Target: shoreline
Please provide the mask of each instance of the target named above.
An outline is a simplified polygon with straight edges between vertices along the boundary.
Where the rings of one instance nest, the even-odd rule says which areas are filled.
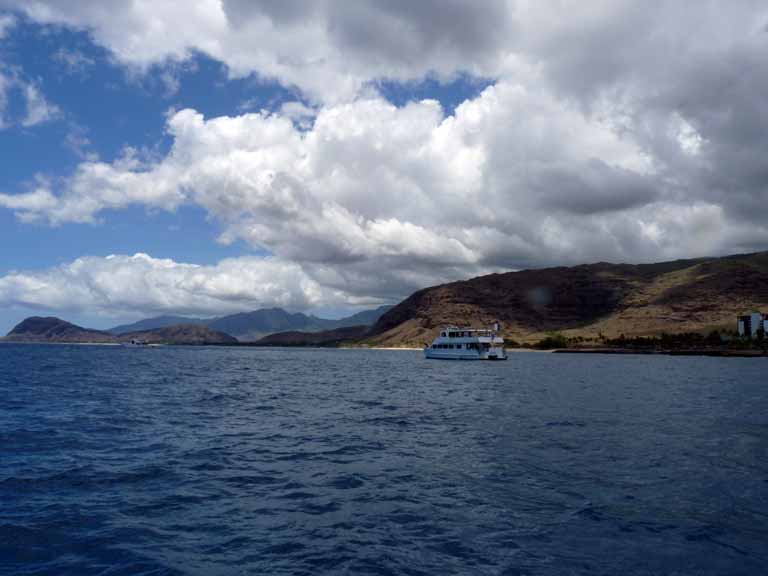
[[[746,349],[710,349],[706,348],[672,349],[641,349],[604,347],[598,348],[575,348],[541,349],[526,347],[506,348],[507,354],[524,353],[590,354],[619,355],[654,355],[677,356],[721,357],[730,358],[768,358],[768,350]],[[201,347],[215,347],[236,348],[240,347],[255,348],[318,349],[357,350],[402,351],[407,352],[421,352],[425,348],[417,347],[340,345],[340,346],[306,345],[255,345],[251,343],[226,344],[220,343],[198,344],[166,344],[155,343],[145,346],[153,348],[166,346]],[[0,344],[44,345],[95,346],[122,347],[126,344],[119,342],[65,342],[21,341],[7,340],[0,338]]]
[[[69,345],[92,346],[121,346],[124,344],[117,342],[68,342],[46,341],[27,341],[5,340],[0,337],[0,344],[23,344],[30,345],[28,344],[40,345]]]
[[[768,351],[749,349],[740,350],[736,349],[676,349],[658,350],[622,348],[565,348],[552,350],[553,353],[570,354],[596,354],[619,355],[655,355],[678,356],[696,356],[719,357],[748,358],[760,358],[764,357],[768,358]]]

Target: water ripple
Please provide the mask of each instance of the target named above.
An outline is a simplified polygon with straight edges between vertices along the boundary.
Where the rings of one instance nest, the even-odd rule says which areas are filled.
[[[502,365],[427,362],[410,352],[199,348],[127,349],[101,347],[0,345],[0,573],[96,575],[359,574],[425,575],[430,574],[546,575],[565,574],[760,574],[768,564],[768,390],[764,385],[764,360],[518,354]]]

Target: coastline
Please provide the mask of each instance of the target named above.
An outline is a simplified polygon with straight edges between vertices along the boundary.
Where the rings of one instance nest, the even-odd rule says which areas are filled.
[[[27,345],[31,344],[40,345],[40,344],[47,345],[64,345],[95,346],[121,346],[124,344],[117,342],[69,342],[47,341],[17,340],[5,340],[0,337],[0,344],[23,344]]]
[[[768,350],[750,349],[718,349],[714,348],[662,349],[642,349],[605,347],[583,348],[540,349],[528,347],[506,348],[507,354],[522,353],[594,354],[617,355],[655,355],[678,356],[720,357],[733,358],[768,358]],[[256,345],[252,343],[238,342],[240,343],[174,344],[189,347],[204,347],[208,346],[223,347],[289,348],[304,348],[354,350],[369,350],[419,352],[424,351],[423,347],[373,346],[341,345],[337,346],[308,345]],[[125,343],[115,342],[58,342],[11,340],[0,338],[0,344],[46,345],[93,346],[123,347]],[[155,348],[170,344],[153,343],[147,346]]]
[[[424,348],[410,347],[346,347],[349,349],[369,349],[373,350],[402,351],[422,351]]]
[[[553,353],[572,354],[598,354],[621,355],[653,355],[686,356],[728,357],[739,358],[759,358],[763,357],[768,358],[768,351],[747,349],[743,350],[725,349],[679,349],[657,350],[622,348],[564,348],[552,350]]]

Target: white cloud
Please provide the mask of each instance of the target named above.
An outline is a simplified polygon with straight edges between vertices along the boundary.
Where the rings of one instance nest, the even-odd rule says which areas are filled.
[[[0,203],[29,219],[47,218],[51,222],[94,222],[100,211],[136,204],[171,210],[186,202],[202,206],[221,227],[223,243],[241,239],[286,261],[297,263],[323,286],[355,295],[395,298],[423,285],[501,269],[546,262],[577,262],[584,259],[647,260],[660,254],[683,255],[697,247],[681,241],[696,219],[656,217],[688,204],[677,197],[645,149],[629,134],[571,104],[513,82],[499,82],[446,117],[437,102],[427,100],[398,108],[377,97],[318,108],[312,127],[303,129],[281,114],[256,113],[208,119],[190,108],[170,115],[167,129],[174,142],[167,156],[155,162],[142,161],[130,150],[116,162],[83,162],[57,195],[37,193],[0,196]]]
[[[61,48],[53,54],[53,59],[63,66],[66,72],[70,74],[85,75],[90,67],[95,66],[95,59],[76,49]]]
[[[3,39],[8,33],[8,31],[16,25],[16,19],[13,15],[7,14],[0,14],[0,39]]]
[[[14,69],[4,69],[0,65],[0,129],[5,129],[16,124],[28,128],[54,120],[60,116],[60,111],[58,107],[47,100],[44,96],[38,84],[26,78],[18,71]],[[15,96],[19,97],[24,104],[25,112],[22,117],[8,117],[9,102]]]
[[[227,259],[211,266],[203,266],[156,258],[141,253],[131,256],[83,257],[57,267],[41,271],[12,272],[0,277],[0,305],[73,312],[84,311],[114,316],[140,312],[148,315],[166,313],[217,315],[266,306],[280,306],[288,309],[303,310],[323,305],[337,305],[351,300],[348,295],[323,288],[297,265],[274,258],[247,257]]]
[[[68,25],[89,31],[96,42],[108,48],[120,62],[145,69],[157,63],[182,61],[196,50],[225,63],[233,76],[245,76],[254,73],[300,89],[313,98],[330,101],[353,96],[370,80],[384,77],[402,80],[418,79],[431,72],[448,78],[460,70],[479,74],[494,73],[501,43],[509,33],[510,14],[504,1],[486,0],[471,3],[460,0],[423,0],[417,3],[399,2],[320,0],[310,3],[289,1],[253,3],[236,0],[200,0],[185,2],[166,0],[146,2],[55,0],[0,0],[0,5],[20,11],[37,22]]]
[[[6,111],[8,104],[8,93],[13,83],[11,79],[0,71],[0,129],[4,129],[8,127],[8,120],[6,117]]]
[[[55,209],[59,201],[51,192],[47,182],[41,180],[34,189],[26,193],[13,195],[5,194],[0,194],[0,205],[17,212],[21,219],[29,221],[38,219],[46,212]]]
[[[38,87],[31,83],[25,83],[22,87],[26,103],[26,114],[21,120],[21,125],[25,127],[30,127],[53,120],[61,114],[58,107],[47,101],[40,91]]]

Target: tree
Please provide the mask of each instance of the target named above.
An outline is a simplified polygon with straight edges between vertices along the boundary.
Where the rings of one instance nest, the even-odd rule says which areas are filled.
[[[545,349],[568,348],[568,339],[562,334],[554,332],[552,333],[548,333],[546,337],[534,345],[536,348]]]

